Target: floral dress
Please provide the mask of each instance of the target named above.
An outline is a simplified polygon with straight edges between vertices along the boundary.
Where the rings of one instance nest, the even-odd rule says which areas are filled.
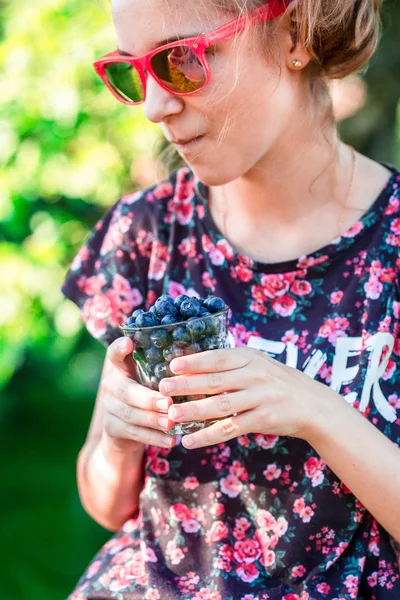
[[[386,164],[393,174],[369,210],[349,230],[315,253],[288,262],[261,264],[236,251],[218,230],[207,207],[207,187],[185,166],[154,187],[121,197],[96,226],[70,266],[62,287],[64,294],[79,306],[88,331],[106,346],[121,335],[117,327],[138,307],[149,307],[160,294],[219,295],[231,308],[230,344],[255,348],[331,387],[398,446],[400,442],[400,321],[400,172]],[[400,600],[400,547],[305,440],[254,432],[214,446],[188,451],[179,441],[172,450],[146,446],[145,479],[137,511],[96,555],[68,600],[98,600],[108,598],[128,600]]]

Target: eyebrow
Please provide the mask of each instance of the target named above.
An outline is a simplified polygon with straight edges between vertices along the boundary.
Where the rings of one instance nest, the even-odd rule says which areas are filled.
[[[199,36],[204,35],[203,31],[202,33],[193,33],[189,35],[181,35],[173,36],[171,37],[160,41],[154,45],[152,47],[150,51],[154,50],[157,48],[173,42]],[[118,53],[125,56],[132,56],[131,54],[122,50],[118,48],[117,49]]]

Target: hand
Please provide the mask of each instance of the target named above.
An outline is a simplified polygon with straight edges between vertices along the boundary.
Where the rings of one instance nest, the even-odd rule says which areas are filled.
[[[300,371],[282,364],[258,350],[247,348],[238,348],[207,351],[172,360],[170,369],[178,376],[161,380],[160,391],[165,394],[174,395],[211,394],[212,397],[171,406],[168,415],[176,422],[222,418],[222,420],[205,429],[184,437],[182,441],[183,445],[192,448],[221,443],[247,433],[258,433],[298,437],[306,440],[325,417],[326,406],[331,406],[330,400],[341,400],[340,396],[325,385],[315,381]]]
[[[132,341],[128,338],[123,337],[116,340],[108,347],[107,356],[110,364],[102,380],[102,387],[104,391],[104,399],[103,406],[104,410],[103,433],[113,445],[122,449],[135,449],[142,444],[146,444],[170,448],[176,443],[176,437],[160,433],[171,429],[175,423],[168,418],[168,409],[172,404],[172,399],[139,384],[134,378],[136,374],[134,361],[132,357],[133,345]]]

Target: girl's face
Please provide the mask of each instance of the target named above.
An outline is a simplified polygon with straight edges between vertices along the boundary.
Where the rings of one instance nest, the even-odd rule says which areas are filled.
[[[144,106],[145,115],[150,121],[160,124],[166,138],[170,141],[191,139],[197,136],[203,136],[197,143],[177,149],[189,166],[206,185],[221,185],[259,169],[268,168],[268,156],[282,147],[281,141],[289,139],[296,144],[295,130],[301,98],[300,78],[287,65],[295,57],[289,53],[292,46],[290,35],[280,23],[277,33],[278,55],[281,66],[274,61],[267,62],[255,40],[254,32],[225,40],[210,48],[207,54],[212,75],[209,85],[194,95],[179,98],[161,88],[150,75],[147,80],[147,97]],[[139,56],[177,36],[183,38],[211,31],[233,19],[232,15],[220,15],[210,0],[113,0],[113,14],[119,49],[134,56]]]

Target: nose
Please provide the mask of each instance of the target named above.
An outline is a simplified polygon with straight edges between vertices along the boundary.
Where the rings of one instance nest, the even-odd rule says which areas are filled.
[[[146,99],[144,103],[144,113],[146,118],[153,123],[161,123],[168,116],[174,114],[179,114],[183,109],[184,103],[183,98],[174,95],[161,87],[151,74],[147,74],[146,89]]]

